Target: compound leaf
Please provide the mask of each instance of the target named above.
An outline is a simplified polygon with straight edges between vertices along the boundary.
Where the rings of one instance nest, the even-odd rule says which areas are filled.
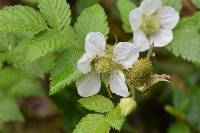
[[[106,20],[106,16],[104,11],[102,7],[98,4],[94,4],[94,5],[84,10],[77,19],[77,22],[75,24],[75,29],[77,33],[77,37],[79,45],[83,45],[84,43],[85,38],[87,34],[87,33],[92,32],[100,32],[107,36],[109,32],[108,22]]]
[[[40,11],[42,13],[46,20],[48,24],[49,25],[54,29],[59,31],[60,30],[61,30],[66,26],[70,24],[71,20],[70,16],[71,14],[70,8],[68,2],[67,4],[66,0],[38,0]]]
[[[82,119],[78,124],[73,132],[74,133],[109,133],[110,128],[107,122],[106,123],[106,119],[105,116],[104,116],[100,114],[89,114],[83,118]]]
[[[4,8],[1,10],[0,11],[0,31],[3,32],[12,32],[16,33],[21,32],[34,32],[39,33],[37,32],[44,31],[46,28],[46,24],[41,14],[37,11],[30,7],[18,5],[14,6],[12,6]]]
[[[81,105],[87,109],[92,110],[96,112],[98,112],[103,113],[112,111],[114,109],[114,105],[113,104],[109,99],[104,97],[105,96],[97,95],[95,96],[93,96],[85,98],[80,99],[79,102]]]

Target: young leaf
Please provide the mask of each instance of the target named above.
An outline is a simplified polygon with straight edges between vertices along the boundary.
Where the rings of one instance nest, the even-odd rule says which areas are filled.
[[[61,33],[53,32],[47,32],[43,34],[42,34],[38,37],[36,37],[29,42],[27,42],[31,44],[29,45],[28,45],[26,53],[26,61],[29,63],[31,63],[36,60],[46,55],[51,52],[53,52],[60,49],[60,48],[65,46],[66,40],[65,42],[65,38]]]
[[[13,98],[7,97],[2,97],[0,101],[0,123],[10,122],[13,121],[11,122],[18,121],[23,121],[24,119],[20,111],[16,102]]]
[[[132,32],[129,21],[129,12],[135,8],[136,7],[133,2],[132,2],[129,0],[117,0],[117,5],[121,18],[121,19],[123,23],[123,30],[124,28],[125,32],[130,33]]]
[[[182,19],[177,27],[174,32],[174,39],[170,46],[167,48],[174,54],[177,56],[181,56],[182,58],[196,63],[200,62],[200,36],[199,32],[200,20],[200,13],[198,13],[192,17],[184,18]]]
[[[42,13],[46,20],[48,24],[49,25],[54,29],[58,31],[63,29],[66,26],[70,24],[71,20],[70,16],[71,14],[70,8],[66,1],[67,0],[38,0],[40,11]]]
[[[125,119],[121,114],[121,112],[119,108],[117,106],[115,109],[110,112],[106,115],[106,118],[110,126],[115,129],[119,131],[120,131],[125,120]]]
[[[72,132],[75,133],[109,133],[110,128],[106,120],[105,116],[104,116],[100,114],[90,114],[88,115],[83,118],[82,119],[78,124],[76,127],[76,129]]]
[[[85,98],[80,99],[79,102],[81,105],[87,109],[97,112],[102,113],[109,112],[113,110],[114,109],[114,105],[113,104],[109,99],[104,97],[105,96],[97,95],[95,96],[93,96]]]
[[[67,85],[68,85],[78,77],[80,76],[80,74],[76,67],[76,64],[79,58],[81,53],[83,53],[78,49],[69,49],[65,51],[59,56],[58,57],[56,63],[56,65],[51,75],[50,80],[51,78],[50,86],[50,90],[49,94],[52,95],[58,92],[62,89]]]
[[[94,4],[94,5],[84,10],[77,19],[77,22],[75,24],[75,29],[77,33],[78,41],[79,45],[83,45],[84,43],[85,38],[88,32],[100,32],[107,36],[109,32],[108,22],[106,20],[106,16],[104,11],[102,7],[98,4]]]
[[[196,7],[200,9],[200,1],[198,0],[192,0],[192,2]]]
[[[39,33],[37,32],[44,31],[46,28],[46,24],[41,14],[35,10],[33,8],[19,5],[15,6],[13,6],[4,8],[1,10],[0,11],[0,31],[3,32],[15,32],[13,33],[22,32],[34,32]]]

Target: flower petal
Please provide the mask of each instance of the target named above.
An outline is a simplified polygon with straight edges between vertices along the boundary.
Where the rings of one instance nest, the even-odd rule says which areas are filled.
[[[100,75],[95,72],[93,72],[89,73],[90,74],[84,76],[83,78],[78,81],[77,80],[76,87],[77,85],[78,94],[83,97],[86,97],[91,96],[97,94],[100,90],[101,84]]]
[[[150,43],[148,39],[143,31],[139,30],[140,31],[135,31],[133,35],[134,41],[134,43],[141,49],[138,51],[142,52],[148,50],[150,47]]]
[[[134,62],[138,60],[139,56],[139,49],[135,44],[127,42],[121,42],[119,43],[115,46],[113,53],[114,59],[114,61],[117,63],[122,65],[126,68],[130,68]]]
[[[142,22],[143,16],[142,10],[139,8],[135,8],[137,9],[133,9],[129,14],[129,19],[131,27],[133,31],[138,30],[136,29],[140,28]]]
[[[158,11],[156,15],[155,15],[158,20],[160,21],[161,27],[167,29],[172,29],[176,27],[174,26],[176,26],[178,22],[180,17],[179,16],[178,12],[177,11],[176,12],[174,8],[165,6],[163,7],[161,7]]]
[[[171,30],[164,29],[160,29],[160,31],[150,37],[150,41],[152,45],[153,43],[155,47],[162,47],[168,45],[173,39],[173,34]]]
[[[91,32],[87,34],[85,41],[85,47],[86,53],[91,54],[89,55],[97,56],[95,55],[100,54],[104,52],[105,51],[105,47],[106,43],[105,38],[103,34],[99,32]]]
[[[124,74],[120,71],[113,71],[111,74],[110,79],[109,77],[109,81],[111,92],[112,92],[120,96],[127,97],[129,96],[128,88],[125,82]]]
[[[79,60],[77,64],[77,68],[84,74],[86,74],[90,72],[91,70],[91,63],[94,57],[90,55],[85,53],[84,55],[83,53],[83,55]]]
[[[144,14],[149,15],[151,15],[157,11],[162,5],[162,4],[161,0],[142,0],[144,1],[140,4],[142,5],[140,6]]]

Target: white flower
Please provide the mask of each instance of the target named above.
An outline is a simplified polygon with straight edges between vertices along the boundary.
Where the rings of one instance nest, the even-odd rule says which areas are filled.
[[[85,49],[86,53],[80,58],[77,64],[78,69],[85,75],[76,83],[76,84],[78,92],[79,95],[85,97],[97,94],[100,90],[101,84],[101,78],[105,76],[108,80],[111,92],[112,92],[118,95],[125,97],[129,96],[128,88],[125,82],[125,78],[123,73],[120,71],[119,66],[122,66],[124,70],[125,69],[132,67],[133,63],[138,60],[139,56],[139,48],[134,45],[133,43],[125,42],[121,42],[116,45],[112,51],[114,52],[108,54],[106,50],[106,42],[103,34],[102,34],[98,32],[91,32],[87,34],[85,41]]]
[[[140,51],[145,51],[149,49],[152,44],[156,47],[161,47],[165,46],[170,43],[173,39],[173,36],[172,29],[174,29],[177,24],[179,20],[179,14],[171,7],[166,6],[162,6],[161,0],[143,0],[143,1],[140,6],[141,7],[132,10],[129,15],[129,19],[133,33],[134,38],[133,39],[135,43],[140,45],[141,48]]]

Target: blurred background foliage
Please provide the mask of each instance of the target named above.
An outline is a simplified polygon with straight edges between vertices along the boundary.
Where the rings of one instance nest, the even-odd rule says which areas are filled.
[[[80,98],[77,94],[74,84],[67,87],[59,93],[53,96],[48,96],[49,84],[49,74],[44,74],[49,72],[54,66],[55,56],[46,56],[30,65],[24,67],[24,70],[20,70],[16,63],[12,67],[12,58],[8,58],[10,53],[12,57],[18,52],[17,48],[13,53],[13,50],[17,44],[23,45],[22,40],[26,40],[26,38],[21,38],[22,35],[18,34],[10,34],[0,33],[0,68],[0,98],[0,132],[9,133],[9,132],[22,133],[71,133],[82,116],[88,112],[76,101]],[[129,116],[121,132],[124,133],[200,133],[200,70],[198,66],[173,55],[165,48],[161,49],[155,49],[156,56],[153,58],[154,68],[156,73],[161,74],[165,73],[172,76],[172,84],[164,83],[160,83],[153,86],[150,91],[146,94],[137,93],[138,108]],[[81,11],[90,6],[96,2],[100,3],[104,8],[106,12],[111,32],[107,41],[111,44],[115,43],[117,41],[115,40],[124,41],[130,40],[133,34],[124,32],[128,29],[125,24],[122,29],[122,23],[120,19],[120,14],[117,7],[123,6],[115,0],[67,0],[71,7],[73,23],[75,22],[77,17]],[[180,11],[182,17],[185,16],[190,16],[196,12],[200,6],[199,0],[163,0],[164,4],[173,6],[178,11]],[[38,0],[0,0],[0,7],[4,7],[10,5],[20,4],[34,7]],[[130,7],[139,5],[140,0],[130,0]],[[9,53],[6,62],[4,62],[5,58],[3,53]],[[24,57],[18,57],[16,54],[16,59],[22,60]],[[34,36],[31,34],[26,34],[27,38]],[[126,21],[126,18],[121,19]]]

